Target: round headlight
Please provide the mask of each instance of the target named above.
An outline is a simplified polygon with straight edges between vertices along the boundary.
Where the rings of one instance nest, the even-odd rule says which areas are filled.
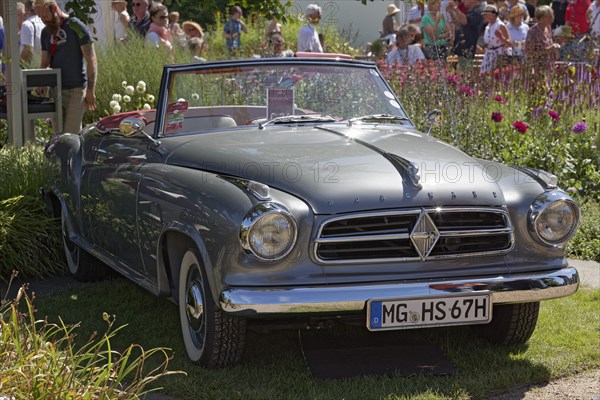
[[[251,252],[260,259],[267,260],[276,260],[285,257],[291,250],[295,242],[297,233],[296,224],[292,216],[282,207],[273,203],[265,203],[258,206],[249,213],[247,215],[243,222],[240,234],[242,245],[245,249]]]
[[[554,246],[563,244],[569,240],[575,233],[579,219],[579,211],[577,205],[570,199],[562,198],[555,201],[551,201],[545,196],[541,201],[539,197],[532,207],[531,221],[533,230],[541,241],[546,244]]]

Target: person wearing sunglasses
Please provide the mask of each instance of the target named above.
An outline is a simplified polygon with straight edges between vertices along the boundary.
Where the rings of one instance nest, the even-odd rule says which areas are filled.
[[[148,0],[133,0],[132,3],[133,15],[130,20],[129,27],[139,34],[143,38],[145,37],[150,27],[151,22],[150,15],[148,10],[149,4]]]
[[[151,23],[145,39],[147,44],[152,47],[158,48],[163,47],[172,52],[173,44],[172,34],[168,26],[168,11],[166,7],[160,3],[155,3],[150,10]]]

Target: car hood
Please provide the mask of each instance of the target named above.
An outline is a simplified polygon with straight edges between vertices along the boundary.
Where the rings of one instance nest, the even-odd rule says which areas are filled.
[[[166,160],[168,164],[177,165],[255,180],[297,196],[311,205],[315,213],[323,214],[406,207],[437,206],[497,206],[505,203],[500,189],[494,179],[494,171],[489,171],[477,160],[443,142],[412,129],[398,125],[359,125],[350,127],[340,124],[328,124],[319,126],[273,126],[262,129],[248,129],[164,138],[163,144],[172,147]],[[415,185],[401,160],[408,160],[418,168],[420,179]]]

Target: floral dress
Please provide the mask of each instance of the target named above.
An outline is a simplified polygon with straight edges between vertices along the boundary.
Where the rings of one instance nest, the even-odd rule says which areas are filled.
[[[504,54],[504,49],[502,40],[496,35],[497,30],[502,26],[506,25],[498,19],[493,23],[488,25],[485,30],[484,37],[484,41],[486,45],[486,50],[480,72],[489,72],[495,68],[499,57]]]

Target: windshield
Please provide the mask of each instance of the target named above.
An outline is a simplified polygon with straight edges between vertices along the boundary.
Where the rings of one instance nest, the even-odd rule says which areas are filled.
[[[271,63],[264,61],[255,63],[223,64],[178,70],[174,68],[170,75],[166,97],[166,104],[163,108],[164,122],[160,133],[168,134],[247,125],[257,126],[269,120],[269,125],[297,123],[329,123],[374,114],[385,114],[401,119],[406,118],[405,113],[374,66],[356,65],[333,63],[299,63],[295,61]]]

